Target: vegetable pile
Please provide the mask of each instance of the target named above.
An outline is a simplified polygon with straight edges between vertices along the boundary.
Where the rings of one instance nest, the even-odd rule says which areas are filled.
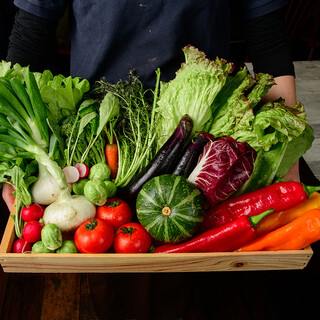
[[[235,71],[233,64],[222,59],[210,60],[194,46],[183,47],[185,61],[172,80],[166,83],[162,82],[160,69],[155,71],[155,90],[145,90],[138,77],[131,70],[126,78],[114,84],[100,78],[92,89],[86,79],[56,76],[47,70],[42,73],[32,73],[28,68],[2,61],[0,65],[0,182],[12,184],[16,198],[14,219],[16,238],[11,252],[22,253],[145,253],[149,252],[164,253],[301,249],[320,239],[320,187],[312,187],[283,179],[291,166],[310,148],[314,138],[312,129],[308,124],[304,107],[299,101],[293,108],[287,107],[282,99],[262,103],[261,97],[276,83],[270,74],[258,74],[253,77],[245,67]]]

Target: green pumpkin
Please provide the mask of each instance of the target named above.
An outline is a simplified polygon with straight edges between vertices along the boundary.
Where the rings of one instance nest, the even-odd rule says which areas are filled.
[[[170,174],[166,174],[152,178],[143,187],[137,196],[136,209],[138,219],[141,224],[154,239],[166,243],[179,243],[188,239],[194,235],[203,219],[202,203],[203,197],[200,191],[183,177]]]

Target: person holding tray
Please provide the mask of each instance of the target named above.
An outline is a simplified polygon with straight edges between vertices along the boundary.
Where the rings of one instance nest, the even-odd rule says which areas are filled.
[[[284,16],[288,0],[235,1],[215,0],[187,0],[183,1],[159,0],[132,1],[114,0],[109,1],[93,0],[83,1],[75,0],[70,3],[70,38],[71,42],[70,75],[88,79],[92,83],[104,76],[111,83],[127,77],[129,70],[134,69],[146,88],[155,88],[155,70],[160,67],[163,81],[170,81],[183,60],[182,47],[190,44],[202,50],[211,60],[216,57],[230,59],[230,4],[235,6],[244,30],[247,51],[255,73],[261,72],[273,75],[277,85],[271,88],[265,98],[272,101],[280,97],[285,98],[287,106],[294,106],[296,102],[294,68],[287,40],[286,27]],[[207,319],[213,304],[204,307],[201,290],[206,285],[197,283],[198,276],[186,273],[172,274],[89,274],[89,281],[95,309],[99,319]],[[7,60],[24,66],[29,64],[31,71],[55,70],[56,60],[56,28],[66,9],[67,0],[14,0],[18,9],[10,39]],[[3,198],[10,209],[14,200],[10,186],[5,185],[3,189]],[[300,181],[298,163],[296,163],[285,177],[289,180]],[[218,282],[211,274],[211,280]]]

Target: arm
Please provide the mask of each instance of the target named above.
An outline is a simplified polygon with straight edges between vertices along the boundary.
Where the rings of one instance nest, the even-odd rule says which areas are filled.
[[[265,96],[263,100],[275,100],[281,97],[286,100],[286,105],[293,106],[296,104],[296,93],[294,68],[287,39],[286,25],[284,17],[285,12],[285,8],[282,8],[266,15],[246,22],[246,40],[249,56],[252,61],[255,73],[261,72],[271,74],[274,76],[276,83]],[[299,170],[299,162],[296,162],[284,178],[295,181],[300,181]]]
[[[283,76],[275,77],[276,85],[273,86],[264,97],[264,99],[269,100],[275,100],[281,97],[285,100],[287,105],[293,107],[296,103],[296,95],[295,80],[294,76],[290,75],[285,75]],[[288,173],[284,177],[285,179],[295,181],[300,181],[299,168],[299,161],[297,161],[291,168]]]
[[[56,64],[57,52],[56,30],[58,22],[58,20],[52,20],[36,16],[21,9],[19,9],[16,15],[12,31],[10,36],[9,43],[8,52],[6,60],[13,63],[18,63],[23,66],[30,66],[30,70],[34,72],[41,72],[48,69],[54,72]]]
[[[52,20],[38,17],[23,10],[19,9],[16,15],[13,27],[9,41],[9,46],[6,60],[13,63],[18,63],[23,66],[29,65],[31,70],[41,72],[46,69],[54,70],[56,54],[56,36],[55,34],[58,20]],[[13,207],[15,199],[13,194],[14,188],[10,184],[4,183],[2,190],[2,197],[10,212]]]

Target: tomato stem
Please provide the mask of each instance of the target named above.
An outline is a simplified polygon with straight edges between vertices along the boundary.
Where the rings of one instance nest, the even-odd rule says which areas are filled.
[[[126,234],[130,234],[130,238],[132,234],[136,229],[137,228],[129,227],[124,227],[120,228],[120,230],[121,232]]]
[[[120,200],[116,200],[111,202],[110,202],[105,205],[105,206],[110,207],[118,207],[116,206],[120,205]]]
[[[96,219],[90,219],[88,224],[87,222],[85,225],[85,227],[87,231],[91,231],[95,229],[96,228],[98,223]]]

